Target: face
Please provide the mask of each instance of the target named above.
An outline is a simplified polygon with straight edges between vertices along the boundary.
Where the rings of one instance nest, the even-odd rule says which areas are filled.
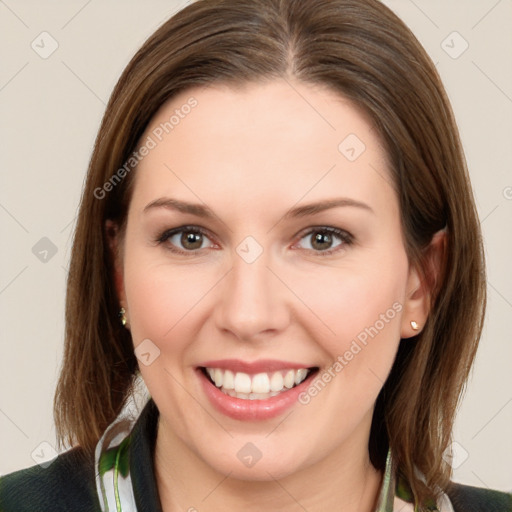
[[[391,368],[401,337],[411,337],[410,320],[423,321],[422,298],[418,296],[418,277],[407,261],[401,229],[399,208],[386,160],[386,153],[368,119],[348,101],[327,89],[277,80],[266,84],[254,84],[236,90],[220,86],[191,89],[175,97],[155,115],[141,140],[149,149],[137,167],[119,265],[119,296],[125,308],[142,375],[160,412],[159,435],[174,452],[205,468],[243,479],[265,480],[279,478],[322,464],[366,456],[373,405]]]

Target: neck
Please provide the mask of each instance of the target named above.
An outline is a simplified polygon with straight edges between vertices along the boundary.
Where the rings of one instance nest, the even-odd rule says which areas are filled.
[[[370,462],[366,445],[354,450],[354,443],[348,443],[319,461],[299,471],[279,479],[274,478],[269,474],[265,481],[252,481],[237,479],[219,472],[207,464],[183,443],[159,424],[155,450],[155,474],[163,512],[191,511],[228,512],[236,511],[253,512],[264,510],[296,511],[300,508],[309,512],[323,512],[328,509],[337,512],[374,512],[382,479],[382,473],[376,470]]]

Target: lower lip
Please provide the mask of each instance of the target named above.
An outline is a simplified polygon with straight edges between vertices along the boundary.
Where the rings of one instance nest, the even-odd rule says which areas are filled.
[[[302,382],[293,388],[268,399],[258,400],[241,399],[227,395],[214,385],[206,376],[201,369],[196,369],[205,393],[212,404],[217,410],[225,415],[237,420],[248,421],[261,421],[277,417],[296,403],[300,394],[308,388],[311,378],[317,372],[313,372]]]

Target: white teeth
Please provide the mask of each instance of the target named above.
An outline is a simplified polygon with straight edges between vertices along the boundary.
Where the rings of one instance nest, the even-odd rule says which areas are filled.
[[[227,369],[224,373],[223,382],[223,388],[227,390],[234,390],[235,386],[234,385],[234,375],[232,371],[228,370]]]
[[[283,389],[284,385],[284,381],[281,372],[275,372],[272,376],[270,382],[270,390],[276,392],[276,391],[280,391]]]
[[[208,374],[217,387],[226,394],[238,398],[253,400],[262,400],[276,395],[291,388],[305,380],[309,373],[307,368],[284,370],[269,373],[261,373],[253,375],[238,371],[235,375],[232,371],[216,368],[205,368]]]
[[[224,372],[220,369],[215,369],[214,378],[215,385],[218,387],[222,387],[223,383],[223,378]]]
[[[295,382],[295,374],[294,370],[289,370],[284,378],[284,385],[289,389],[290,389],[294,386]]]
[[[268,375],[265,373],[260,373],[252,377],[252,382],[251,389],[253,393],[268,393],[270,390],[270,384]]]
[[[268,394],[266,393],[250,393],[249,398],[251,400],[261,399],[265,399],[268,398]]]
[[[251,392],[251,378],[248,374],[239,372],[235,374],[234,383],[234,388],[235,392],[240,393],[247,393],[247,394]],[[221,386],[216,386],[219,387]]]
[[[297,385],[305,379],[309,370],[305,369],[301,368],[303,369],[299,369],[296,371],[295,380],[295,385]]]

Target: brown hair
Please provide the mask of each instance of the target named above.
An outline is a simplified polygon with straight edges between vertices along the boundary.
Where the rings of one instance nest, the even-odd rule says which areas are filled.
[[[199,0],[180,11],[151,36],[127,66],[110,98],[94,148],[83,193],[74,240],[67,287],[65,353],[55,399],[54,413],[60,443],[79,444],[90,453],[104,430],[119,413],[129,395],[137,368],[131,337],[118,320],[119,305],[112,276],[113,266],[104,227],[108,218],[124,226],[135,169],[107,193],[97,193],[131,155],[150,120],[163,103],[185,89],[217,82],[234,86],[282,77],[326,86],[354,102],[370,115],[390,156],[390,170],[399,199],[406,249],[411,262],[424,270],[424,278],[433,286],[428,267],[428,245],[435,233],[445,227],[448,234],[444,265],[448,270],[437,280],[427,323],[415,339],[401,342],[393,369],[378,398],[370,438],[369,452],[374,465],[382,470],[389,445],[401,472],[406,477],[419,503],[448,486],[451,470],[441,456],[449,444],[456,409],[472,364],[482,328],[485,306],[485,270],[480,229],[458,131],[449,102],[433,63],[409,29],[390,10],[376,0]],[[415,474],[415,467],[424,474],[424,482]]]

